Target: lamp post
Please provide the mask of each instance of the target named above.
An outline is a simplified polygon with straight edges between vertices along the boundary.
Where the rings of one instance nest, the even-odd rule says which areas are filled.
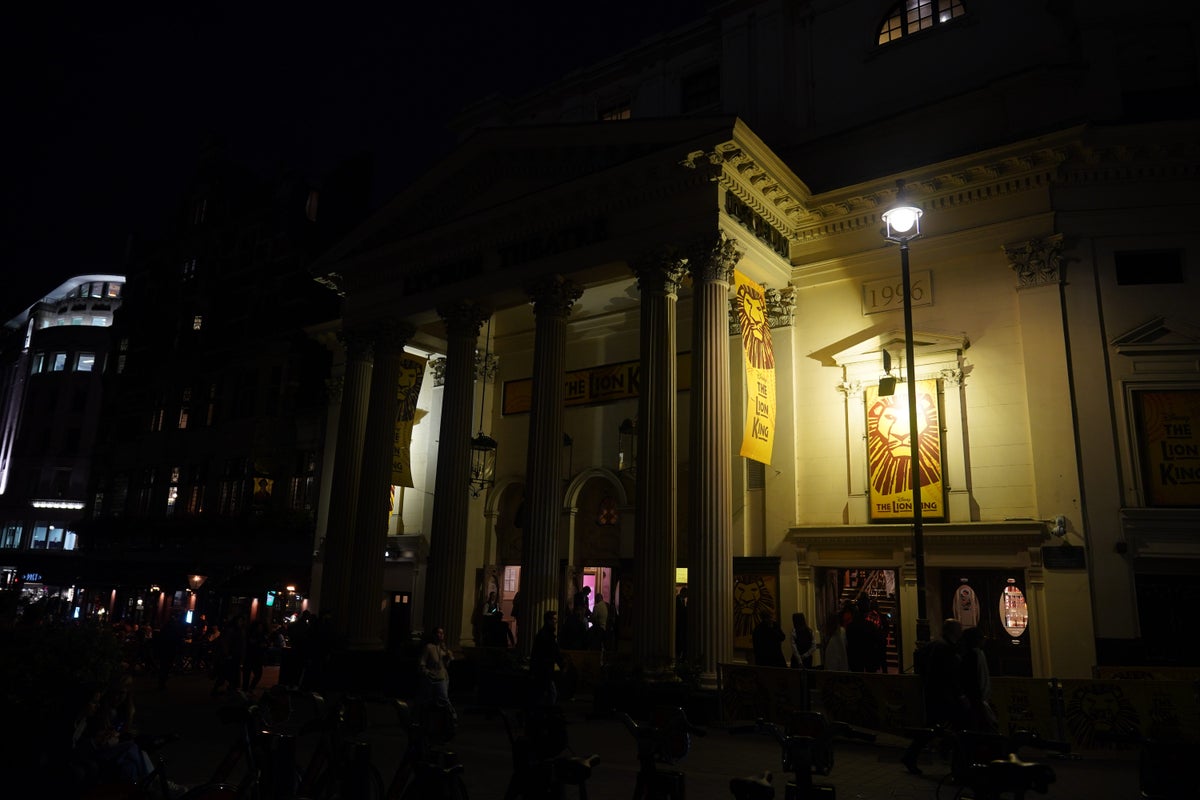
[[[886,225],[885,238],[900,245],[905,339],[906,372],[913,523],[913,542],[917,589],[916,648],[929,641],[930,633],[927,604],[920,475],[917,395],[915,371],[910,270],[909,263],[909,242],[920,236],[920,219],[924,211],[908,202],[903,180],[899,180],[895,204],[881,216]]]

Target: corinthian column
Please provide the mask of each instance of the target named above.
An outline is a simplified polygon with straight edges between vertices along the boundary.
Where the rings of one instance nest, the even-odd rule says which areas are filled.
[[[445,630],[447,643],[454,647],[459,646],[462,626],[469,502],[471,423],[475,354],[481,323],[491,314],[473,303],[464,301],[440,307],[437,311],[446,324],[447,341],[442,410],[432,516],[430,550],[426,580],[426,602],[422,617],[426,631],[441,625]]]
[[[561,512],[562,490],[560,468],[563,429],[567,318],[574,303],[582,294],[582,288],[561,276],[547,276],[525,286],[534,306],[535,328],[532,404],[529,425],[526,478],[525,526],[522,544],[521,594],[523,607],[520,611],[523,631],[536,631],[546,610],[558,610],[560,581],[557,531]],[[534,637],[523,633],[520,639],[522,654],[530,654]]]
[[[373,341],[356,331],[343,331],[340,337],[346,352],[346,362],[338,427],[325,536],[320,611],[331,614],[338,633],[345,635],[349,627],[348,594],[353,564],[352,536],[356,523],[357,501],[363,457],[363,445],[367,422],[369,388],[373,370]]]
[[[384,558],[388,523],[388,502],[394,444],[394,432],[398,407],[397,387],[404,346],[416,330],[406,323],[391,323],[372,330],[375,357],[370,389],[365,434],[362,443],[362,462],[351,561],[352,580],[347,586],[348,644],[352,649],[377,650],[383,647],[384,619],[382,611]]]
[[[637,597],[634,607],[634,659],[650,673],[667,671],[674,659],[674,572],[676,565],[677,511],[676,507],[677,413],[676,315],[678,290],[687,260],[671,253],[658,253],[631,264],[641,294],[640,319],[640,388],[638,404],[638,438],[636,485],[635,585]]]
[[[690,412],[690,471],[688,553],[689,606],[687,638],[688,658],[700,661],[702,684],[716,686],[717,664],[732,657],[731,445],[729,341],[728,331],[729,291],[733,268],[741,255],[723,235],[714,244],[695,251],[688,264],[693,281],[692,382]]]

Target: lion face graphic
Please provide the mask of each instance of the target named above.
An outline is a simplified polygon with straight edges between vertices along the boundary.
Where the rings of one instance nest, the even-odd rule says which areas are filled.
[[[762,292],[748,285],[740,284],[737,288],[737,314],[745,353],[750,364],[757,369],[774,369],[773,347],[766,321],[765,297]]]
[[[751,637],[755,627],[764,616],[772,616],[775,608],[775,599],[770,590],[761,577],[736,578],[733,595],[734,611],[734,637]]]
[[[868,454],[873,488],[882,495],[891,495],[911,491],[910,443],[911,434],[906,398],[899,395],[878,398],[868,410]],[[936,483],[940,478],[940,443],[936,420],[936,406],[933,399],[928,393],[920,392],[918,396],[917,431],[917,445],[920,468],[920,484],[924,486]]]

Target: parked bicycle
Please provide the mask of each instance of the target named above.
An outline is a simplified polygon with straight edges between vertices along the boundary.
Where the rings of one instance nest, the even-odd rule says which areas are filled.
[[[661,769],[659,764],[670,765],[676,763],[687,755],[691,747],[691,737],[695,735],[705,735],[706,731],[691,724],[682,708],[659,708],[655,712],[648,724],[638,724],[627,714],[623,713],[619,716],[637,743],[638,758],[640,767],[634,793],[634,800],[682,800],[685,796],[685,776],[680,770]]]

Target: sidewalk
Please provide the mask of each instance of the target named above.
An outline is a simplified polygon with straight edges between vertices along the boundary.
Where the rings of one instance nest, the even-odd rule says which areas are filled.
[[[179,732],[183,738],[164,749],[170,777],[179,783],[203,783],[224,754],[236,732],[218,722],[216,710],[227,698],[210,694],[211,681],[200,675],[172,676],[168,690],[158,690],[152,677],[139,678],[134,688],[142,732]],[[837,741],[833,773],[817,782],[834,784],[841,800],[913,800],[936,797],[937,784],[950,768],[928,752],[921,763],[924,776],[910,776],[899,762],[906,740],[884,734],[874,743]],[[693,738],[691,754],[675,767],[685,773],[688,800],[729,800],[729,779],[772,770],[777,800],[783,800],[787,775],[780,773],[780,747],[763,736],[733,734],[714,726],[706,736]],[[589,784],[589,796],[597,800],[632,797],[638,768],[634,740],[618,720],[589,718],[590,697],[563,704],[570,724],[570,746],[579,755],[599,754],[601,759]],[[472,708],[469,698],[455,697],[460,719],[459,733],[449,747],[457,753],[464,766],[463,776],[473,800],[501,799],[511,773],[511,752],[502,720]],[[1138,797],[1136,756],[1125,753],[1103,757],[1050,761],[1058,776],[1047,797],[1086,800],[1133,800]],[[404,741],[402,736],[379,736],[373,743],[375,761],[388,780],[398,763]],[[268,668],[260,690],[275,684],[278,668]],[[955,786],[942,787],[941,799],[953,798]]]

